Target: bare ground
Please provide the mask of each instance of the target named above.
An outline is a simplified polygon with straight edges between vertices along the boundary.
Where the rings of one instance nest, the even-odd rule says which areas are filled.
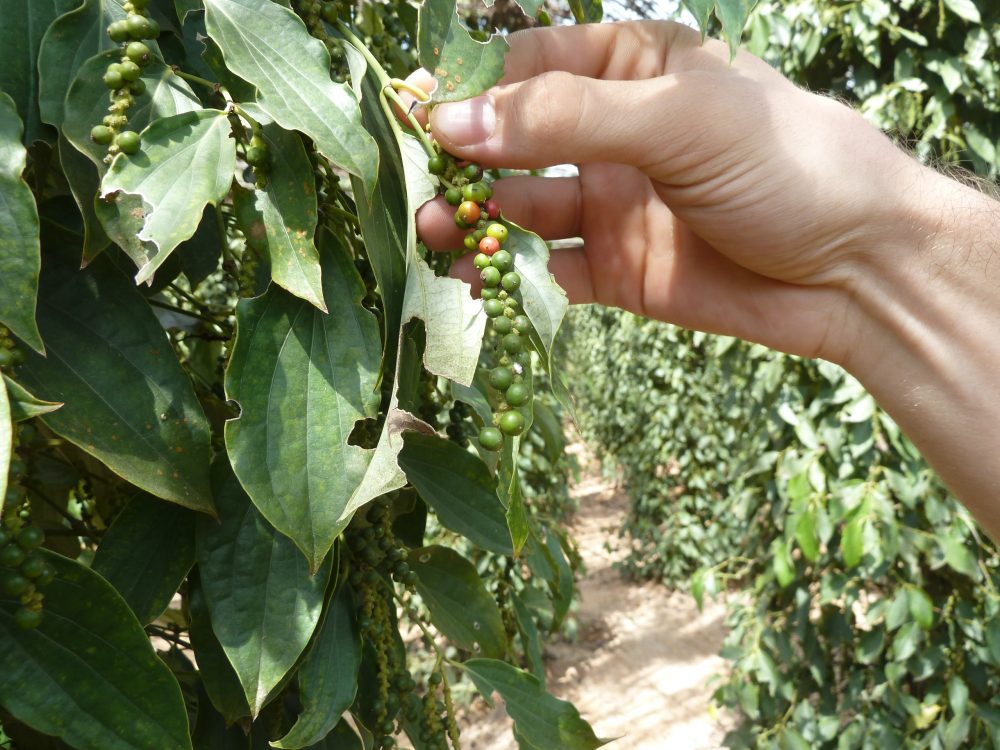
[[[571,447],[586,469],[571,490],[580,508],[570,525],[587,570],[579,585],[581,601],[575,616],[579,624],[577,641],[555,640],[546,650],[548,689],[557,696],[572,701],[601,737],[618,739],[607,747],[625,750],[714,750],[720,747],[728,721],[710,706],[714,678],[725,673],[726,661],[717,655],[725,635],[723,603],[708,603],[701,613],[690,596],[656,584],[626,582],[612,566],[626,551],[615,533],[628,507],[623,492],[601,476],[599,468],[578,445]],[[463,746],[472,750],[517,750],[503,706],[500,701],[492,712],[480,701],[464,719],[462,728]]]

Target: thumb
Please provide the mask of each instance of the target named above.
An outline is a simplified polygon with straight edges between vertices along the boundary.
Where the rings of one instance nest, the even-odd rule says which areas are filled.
[[[529,169],[564,163],[609,162],[645,166],[651,162],[650,149],[662,159],[662,148],[690,128],[689,90],[694,86],[687,73],[635,81],[606,81],[553,70],[519,83],[494,88],[484,95],[465,101],[439,104],[432,109],[430,121],[434,135],[448,152],[490,166]]]

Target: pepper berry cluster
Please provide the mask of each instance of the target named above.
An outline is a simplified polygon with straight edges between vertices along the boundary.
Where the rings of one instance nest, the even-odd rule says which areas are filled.
[[[123,5],[128,18],[112,22],[107,28],[107,33],[113,42],[121,44],[122,57],[119,62],[110,63],[103,77],[104,84],[111,92],[111,102],[108,115],[104,117],[102,124],[94,126],[91,131],[91,138],[96,144],[109,146],[106,161],[112,160],[117,153],[133,154],[139,151],[141,144],[139,133],[124,129],[128,122],[127,111],[134,103],[134,97],[145,93],[145,83],[141,80],[142,70],[151,60],[151,52],[144,40],[156,39],[160,32],[157,22],[147,16],[148,0],[131,0]]]
[[[40,591],[55,578],[55,570],[37,551],[45,541],[45,535],[42,529],[31,523],[31,514],[24,487],[20,484],[26,472],[25,463],[16,455],[10,463],[7,492],[3,500],[4,507],[3,520],[0,529],[0,595],[18,598],[20,605],[14,615],[15,624],[24,631],[36,628],[42,622],[44,595]]]
[[[441,179],[446,202],[457,208],[453,219],[460,229],[471,230],[462,241],[466,249],[475,253],[474,264],[480,272],[484,310],[490,320],[486,338],[494,348],[496,366],[489,372],[489,383],[496,393],[496,407],[491,424],[485,425],[479,432],[479,444],[488,451],[500,451],[506,437],[516,437],[523,433],[527,421],[519,409],[530,403],[531,391],[525,376],[530,359],[526,339],[531,329],[530,321],[521,311],[515,295],[521,287],[521,276],[515,269],[515,256],[504,247],[510,237],[508,227],[499,221],[501,212],[490,185],[482,181],[483,171],[477,164],[458,162],[448,154],[438,153],[428,159],[428,171]]]

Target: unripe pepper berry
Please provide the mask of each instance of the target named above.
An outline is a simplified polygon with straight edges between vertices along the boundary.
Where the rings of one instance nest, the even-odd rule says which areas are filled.
[[[505,316],[500,316],[493,319],[493,326],[495,331],[500,334],[507,334],[511,333],[513,329],[513,325],[510,319]]]
[[[497,451],[502,447],[503,441],[503,435],[496,427],[487,426],[482,429],[479,434],[479,441],[483,448],[490,451]]]
[[[476,268],[481,270],[486,268],[491,265],[491,260],[486,254],[480,253],[474,257],[473,263]]]
[[[497,318],[503,315],[504,309],[504,303],[498,299],[487,299],[484,303],[484,310],[489,318]],[[483,291],[487,291],[485,288]],[[495,289],[491,291],[496,291]]]
[[[463,244],[466,249],[470,251],[476,251],[478,248],[478,244],[476,240],[472,234],[467,234],[463,239]]]
[[[442,156],[438,154],[429,158],[428,163],[428,172],[433,175],[443,175],[447,169],[447,160]]]
[[[445,193],[445,199],[448,204],[454,206],[459,206],[463,200],[463,195],[462,190],[455,188],[448,188]]]
[[[493,369],[489,375],[489,383],[495,389],[501,391],[506,391],[512,385],[514,376],[510,368],[501,366]]]
[[[517,411],[509,411],[502,414],[499,420],[499,428],[502,433],[509,436],[515,436],[520,435],[524,431],[525,423],[523,415]]]
[[[518,407],[527,403],[530,397],[530,392],[527,386],[522,383],[513,383],[507,390],[505,394],[505,399],[510,406]]]
[[[507,227],[499,223],[492,223],[487,227],[486,231],[488,235],[497,239],[501,244],[505,243],[508,238],[509,233]]]
[[[138,65],[142,66],[148,63],[150,59],[150,51],[147,45],[142,42],[134,41],[128,44],[126,48],[126,55],[130,60]]]
[[[492,267],[489,267],[482,270],[480,276],[482,282],[485,287],[496,287],[501,281],[501,273],[496,269]]]
[[[513,266],[513,256],[508,251],[500,249],[492,255],[492,265],[503,273],[510,271]],[[483,242],[491,241],[498,242],[494,237],[485,237]],[[499,242],[497,246],[499,247]]]
[[[141,140],[139,134],[132,131],[123,131],[116,136],[115,143],[122,152],[126,154],[135,154],[141,148]]]
[[[501,282],[504,289],[509,292],[513,292],[517,290],[521,283],[521,277],[515,272],[511,272],[504,274]]]

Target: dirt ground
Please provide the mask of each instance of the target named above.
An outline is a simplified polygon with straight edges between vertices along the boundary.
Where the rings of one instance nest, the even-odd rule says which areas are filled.
[[[546,650],[549,691],[559,697],[573,702],[601,738],[619,738],[607,747],[625,750],[713,750],[720,747],[728,718],[710,707],[713,678],[725,673],[726,661],[717,655],[725,634],[723,604],[709,602],[701,613],[690,596],[657,585],[625,582],[611,565],[625,555],[615,534],[628,505],[624,494],[600,475],[599,467],[586,457],[581,446],[572,446],[585,470],[570,491],[580,505],[571,527],[586,566],[586,574],[580,582],[581,602],[575,616],[579,624],[577,642],[555,641]],[[482,702],[463,720],[463,746],[472,750],[518,750],[510,732],[510,723],[499,701],[496,710],[490,711]]]

